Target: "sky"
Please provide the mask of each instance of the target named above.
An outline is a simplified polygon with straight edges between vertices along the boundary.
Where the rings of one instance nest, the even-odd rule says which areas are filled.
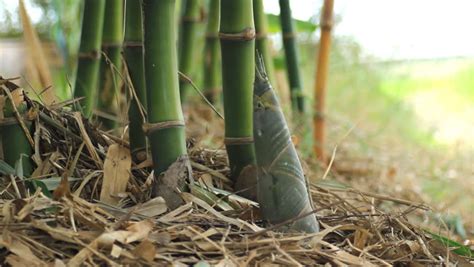
[[[454,57],[459,56],[474,57],[474,35],[472,31],[474,24],[474,0],[335,0],[334,12],[340,17],[340,22],[334,29],[334,34],[341,36],[351,36],[360,43],[367,53],[382,59],[409,59]],[[321,9],[323,0],[293,0],[291,4],[294,18],[307,20]],[[268,13],[279,14],[278,0],[264,0],[265,8]]]
[[[474,0],[335,0],[335,12],[341,20],[334,29],[334,34],[340,36],[350,36],[360,43],[364,49],[365,53],[379,58],[388,60],[399,59],[438,58],[462,56],[469,57],[474,57],[474,35],[472,31],[474,24]],[[320,11],[323,0],[292,0],[291,4],[294,18],[306,20]],[[278,0],[264,0],[266,12],[270,13],[279,14],[279,7]],[[25,1],[33,21],[39,21],[41,14],[40,10],[32,8],[29,1]],[[5,4],[9,10],[14,10],[19,3],[14,0],[0,0],[0,4]]]

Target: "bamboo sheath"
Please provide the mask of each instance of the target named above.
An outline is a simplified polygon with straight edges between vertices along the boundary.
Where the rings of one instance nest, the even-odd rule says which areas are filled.
[[[263,66],[263,62],[259,61],[257,65],[254,89],[254,127],[255,147],[258,170],[257,198],[261,208],[264,218],[272,224],[277,224],[294,219],[313,210],[304,175],[296,150],[291,140],[290,133],[280,106],[274,91],[271,86]],[[293,221],[282,229],[288,231],[306,232],[310,233],[319,231],[319,225],[314,214],[309,215]]]

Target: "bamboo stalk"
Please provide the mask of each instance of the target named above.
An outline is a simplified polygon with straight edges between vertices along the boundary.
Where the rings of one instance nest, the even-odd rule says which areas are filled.
[[[119,72],[121,72],[122,66],[121,59],[121,55],[123,36],[123,0],[106,0],[104,20],[102,39],[102,52],[106,55],[102,57],[100,68],[99,90],[98,107],[99,111],[109,115],[117,116],[117,105],[116,92],[119,91],[121,81]],[[108,119],[104,117],[99,117],[105,129],[112,129],[115,127],[116,121]]]
[[[264,12],[264,5],[263,0],[254,0],[253,3],[254,18],[255,22],[256,36],[256,49],[262,56],[265,64],[265,68],[270,80],[272,84],[276,84],[273,61],[270,44],[268,38],[268,23],[266,15]]]
[[[193,73],[195,63],[196,53],[196,44],[198,31],[197,30],[198,24],[201,20],[200,13],[201,0],[187,0],[185,2],[184,13],[182,17],[182,29],[180,43],[179,68],[180,71],[189,77],[191,77]],[[179,84],[180,89],[180,93],[182,101],[186,99],[188,88],[188,84],[184,81],[180,81]]]
[[[142,14],[140,1],[132,1],[126,1],[126,12],[125,29],[124,46],[123,50],[129,76],[133,87],[128,90],[130,92],[129,96],[131,100],[130,106],[128,111],[129,123],[129,137],[131,154],[133,159],[137,161],[142,161],[146,159],[146,137],[143,131],[143,124],[145,120],[143,112],[146,112],[147,103],[144,70],[143,44]]]
[[[205,96],[214,104],[217,100],[217,94],[221,87],[221,83],[219,78],[220,72],[220,46],[218,38],[219,27],[220,13],[220,0],[210,0],[209,5],[209,12],[206,33],[205,56],[205,70],[204,74],[205,90]]]
[[[272,224],[278,224],[292,219],[288,227],[282,230],[288,230],[308,232],[319,232],[319,226],[314,213],[302,218],[297,217],[303,214],[310,213],[313,209],[311,205],[310,198],[303,171],[295,148],[291,140],[291,136],[279,103],[263,67],[264,63],[262,61],[257,64],[254,88],[254,126],[255,146],[258,169],[258,178],[257,195],[264,218]]]
[[[8,81],[6,81],[5,85],[0,85],[0,136],[2,147],[4,161],[14,168],[17,161],[22,157],[23,175],[28,176],[33,172],[33,163],[30,157],[32,154],[32,146],[25,132],[25,130],[31,133],[32,123],[23,117],[26,113],[28,108],[23,93],[24,95],[23,89]],[[22,123],[24,123],[25,128],[23,128],[19,120],[18,115],[21,116]],[[5,81],[0,77],[1,82]]]
[[[252,86],[254,81],[255,55],[255,36],[252,0],[226,0],[221,3],[220,38],[222,61],[222,72],[224,103],[225,131],[225,142],[231,169],[231,177],[236,184],[236,190],[243,189],[255,185],[255,176],[250,177],[247,172],[248,168],[255,165],[255,155],[253,143],[253,137]]]
[[[292,110],[300,112],[304,112],[305,106],[304,102],[303,89],[299,67],[299,61],[297,49],[296,36],[294,23],[292,17],[290,5],[290,0],[279,0],[280,10],[280,20],[282,29],[282,33],[283,41],[286,63],[286,68],[289,81],[290,91],[292,103]]]
[[[28,56],[32,59],[32,64],[37,72],[40,82],[42,88],[39,88],[41,92],[41,99],[46,105],[51,105],[57,102],[57,99],[54,91],[52,75],[47,62],[46,55],[43,49],[41,42],[35,29],[32,24],[25,7],[23,0],[19,0],[19,5],[20,17],[23,28],[23,33],[25,40],[26,47],[28,48]],[[33,90],[37,90],[37,88],[33,86]]]
[[[321,29],[320,46],[317,61],[317,65],[315,85],[314,89],[315,93],[315,104],[314,109],[315,111],[313,120],[314,126],[314,152],[320,161],[326,162],[326,157],[324,152],[325,136],[325,122],[324,118],[325,100],[327,82],[329,59],[331,40],[331,32],[333,21],[333,12],[334,0],[325,0],[324,2],[321,20]]]
[[[185,137],[184,120],[181,107],[178,83],[177,55],[175,41],[175,0],[143,0],[144,28],[144,60],[148,107],[148,122],[147,133],[151,146],[155,177],[158,177],[180,158],[187,155]],[[153,189],[154,195],[159,194],[161,182],[159,178]],[[164,198],[168,203],[174,200]],[[173,198],[180,198],[176,193]]]
[[[74,95],[75,98],[84,97],[81,108],[77,107],[86,117],[90,117],[93,107],[96,102],[97,88],[101,54],[100,53],[100,48],[102,40],[102,33],[104,21],[105,0],[85,0],[84,7],[82,27],[80,48],[79,49],[77,75],[75,84]]]

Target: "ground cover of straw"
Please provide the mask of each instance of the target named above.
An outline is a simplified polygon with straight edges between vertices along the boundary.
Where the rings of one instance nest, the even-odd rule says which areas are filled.
[[[150,171],[151,162],[131,163],[125,134],[114,135],[101,131],[78,114],[61,105],[47,108],[36,103],[33,114],[35,150],[34,159],[38,166],[33,174],[54,192],[48,197],[39,190],[33,194],[27,193],[25,186],[27,179],[13,175],[2,177],[0,208],[1,214],[0,258],[2,263],[14,266],[37,265],[66,266],[121,265],[163,265],[236,266],[276,264],[283,265],[352,265],[367,266],[400,265],[418,266],[423,265],[468,265],[470,260],[457,255],[434,239],[424,229],[412,223],[411,218],[423,218],[429,208],[425,204],[374,192],[364,192],[316,177],[309,177],[312,182],[310,188],[317,216],[321,224],[321,232],[313,234],[279,233],[274,226],[265,225],[260,216],[257,204],[231,193],[228,165],[224,148],[212,148],[206,144],[222,142],[222,122],[204,108],[189,108],[187,121],[189,138],[188,145],[194,181],[189,192],[182,193],[185,204],[175,210],[169,211],[163,198],[150,198],[153,175]],[[102,195],[104,190],[112,190],[113,186],[126,188],[107,201]],[[315,175],[312,164],[308,169],[308,176]],[[179,175],[172,169],[164,175]],[[117,180],[110,186],[110,177]],[[110,187],[103,187],[107,179]],[[326,173],[322,167],[319,172]]]

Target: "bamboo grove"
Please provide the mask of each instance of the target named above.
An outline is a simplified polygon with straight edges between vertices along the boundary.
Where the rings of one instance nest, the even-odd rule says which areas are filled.
[[[281,230],[316,232],[319,228],[309,196],[304,174],[279,102],[273,88],[275,80],[271,42],[268,37],[268,23],[263,0],[189,0],[185,1],[159,0],[126,1],[118,0],[84,0],[82,27],[76,79],[74,85],[74,109],[107,131],[123,127],[127,129],[130,149],[133,161],[138,164],[151,158],[155,177],[153,194],[163,196],[171,209],[181,205],[180,192],[189,190],[192,180],[191,174],[174,176],[174,181],[166,180],[163,174],[172,168],[189,169],[183,109],[187,104],[191,88],[186,79],[180,79],[180,73],[193,78],[200,67],[197,57],[203,55],[202,75],[204,94],[215,105],[223,105],[225,124],[225,143],[230,167],[230,177],[234,183],[234,190],[241,195],[259,202],[265,219],[273,225],[293,221]],[[6,163],[14,166],[20,157],[25,174],[30,174],[32,162],[22,155],[31,155],[31,125],[14,123],[16,112],[25,112],[27,103],[22,100],[22,90],[2,79],[0,104],[3,117],[0,123],[3,153]],[[303,114],[305,110],[303,87],[298,66],[298,55],[294,22],[291,16],[290,1],[280,0],[282,36],[293,112]],[[322,90],[326,73],[327,55],[320,55],[317,92]],[[323,108],[322,93],[318,93],[318,113]],[[13,143],[7,141],[8,136],[24,136]],[[202,51],[198,51],[200,41],[205,43]],[[327,53],[327,45],[321,47],[321,53]],[[198,25],[207,20],[207,28]],[[325,16],[332,11],[326,8]]]

